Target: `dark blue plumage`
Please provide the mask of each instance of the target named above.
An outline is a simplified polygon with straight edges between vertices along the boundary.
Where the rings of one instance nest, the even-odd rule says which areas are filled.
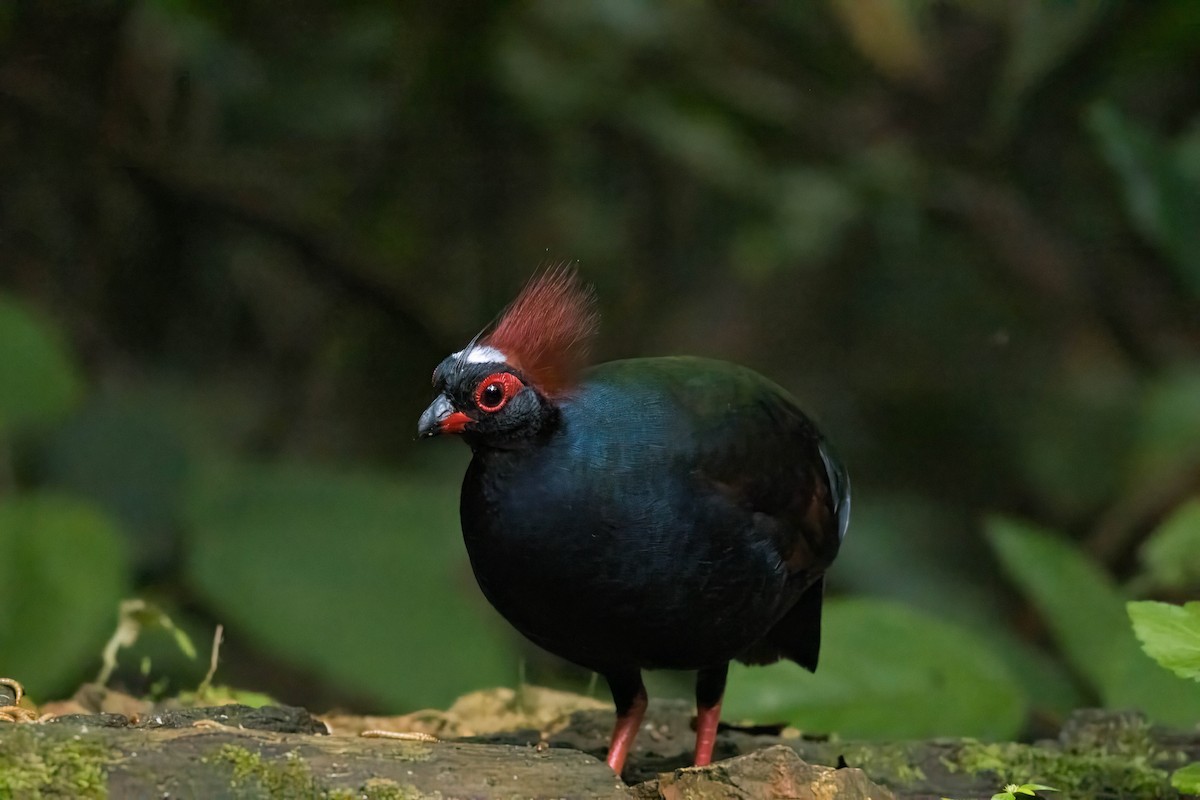
[[[474,451],[461,496],[462,529],[473,569],[485,596],[509,622],[537,645],[607,677],[619,712],[608,762],[620,772],[646,704],[639,671],[648,668],[699,669],[697,763],[709,762],[728,662],[763,663],[789,657],[812,671],[818,663],[822,581],[847,529],[850,501],[848,478],[817,430],[786,391],[756,373],[729,363],[689,357],[638,359],[605,363],[576,375],[563,366],[572,360],[553,346],[535,346],[526,339],[540,329],[525,318],[547,303],[559,305],[547,317],[561,326],[583,318],[588,299],[570,273],[551,273],[528,287],[491,337],[446,359],[433,374],[439,396],[421,418],[421,434],[460,433]],[[557,342],[587,341],[578,331],[556,330]],[[538,376],[553,374],[556,391],[545,391]]]
[[[537,447],[498,450],[478,445],[464,481],[461,509],[464,535],[474,571],[486,596],[517,629],[546,649],[602,673],[617,668],[698,669],[748,654],[761,662],[769,648],[752,649],[836,556],[841,528],[835,518],[847,499],[817,495],[827,482],[818,433],[782,390],[746,369],[702,359],[672,358],[613,362],[587,371],[578,389],[557,403],[559,424]],[[816,668],[816,640],[779,643],[780,650],[804,653],[805,667]]]

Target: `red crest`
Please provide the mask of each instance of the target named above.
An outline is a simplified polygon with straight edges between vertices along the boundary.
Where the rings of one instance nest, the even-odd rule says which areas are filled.
[[[482,343],[498,350],[541,391],[549,396],[560,393],[571,386],[587,361],[588,350],[597,330],[598,318],[593,290],[581,282],[573,266],[560,263],[534,276],[500,318],[494,330],[483,339]]]

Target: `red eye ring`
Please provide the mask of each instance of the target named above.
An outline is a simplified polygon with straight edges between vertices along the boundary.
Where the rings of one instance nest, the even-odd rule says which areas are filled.
[[[511,373],[507,372],[501,372],[490,375],[479,383],[474,394],[474,399],[478,408],[487,413],[495,413],[501,410],[524,386],[521,380]]]

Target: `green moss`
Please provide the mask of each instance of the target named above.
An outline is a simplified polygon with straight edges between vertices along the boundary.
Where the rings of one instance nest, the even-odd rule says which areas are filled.
[[[31,729],[21,727],[7,732],[0,753],[0,799],[15,796],[34,799],[61,797],[96,799],[108,798],[107,777],[104,767],[110,751],[104,745],[77,737],[66,738],[42,735]]]
[[[1132,750],[1109,746],[1088,750],[1073,748],[1069,751],[1015,743],[987,744],[971,742],[964,745],[955,758],[944,762],[951,771],[961,770],[971,774],[994,773],[1002,782],[1035,782],[1057,787],[1065,796],[1079,799],[1111,797],[1172,798],[1178,796],[1170,786],[1168,771],[1158,765],[1165,754],[1155,753],[1152,749]]]
[[[417,800],[424,796],[412,785],[403,786],[393,780],[382,778],[373,778],[366,781],[355,796],[364,798],[368,800]]]
[[[371,778],[364,782],[357,791],[343,789],[331,791],[328,795],[329,800],[421,800],[430,796],[421,793],[414,785],[402,785],[390,779],[382,778]],[[440,793],[436,793],[432,797],[441,798]]]
[[[261,754],[238,745],[225,744],[216,753],[212,760],[227,763],[232,769],[231,786],[235,794],[243,792],[250,796],[276,798],[300,798],[304,800],[418,800],[424,796],[414,786],[403,786],[389,779],[375,778],[369,779],[356,791],[348,789],[326,789],[318,783],[301,757],[294,753],[287,753],[282,763],[273,763],[263,758]],[[429,757],[428,748],[408,760],[416,760]]]
[[[1163,749],[1155,743],[1150,726],[1141,715],[1107,713],[1066,727],[1061,746],[1035,746],[1009,743],[999,744],[966,743],[955,759],[944,762],[950,770],[960,769],[973,775],[983,772],[993,773],[1003,781],[1021,783],[1032,781],[1057,787],[1068,797],[1085,799],[1114,797],[1175,798],[1179,794],[1170,786],[1170,770],[1185,760],[1184,754]]]
[[[216,752],[215,760],[229,764],[232,769],[232,789],[237,790],[246,790],[272,798],[310,798],[314,800],[327,800],[329,793],[316,782],[308,766],[295,753],[288,753],[280,763],[265,762],[260,754],[238,745],[225,744]]]
[[[909,786],[927,779],[923,770],[915,763],[909,748],[902,744],[878,744],[871,746],[855,746],[839,748],[839,753],[850,766],[860,768],[871,778],[893,786]]]

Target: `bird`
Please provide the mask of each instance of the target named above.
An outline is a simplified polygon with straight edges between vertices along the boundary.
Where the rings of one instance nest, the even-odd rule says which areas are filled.
[[[696,670],[696,738],[694,765],[711,764],[730,661],[759,665],[789,658],[811,672],[817,669],[825,572],[835,559],[848,526],[851,501],[849,475],[817,428],[790,393],[759,373],[733,363],[692,356],[630,358],[588,366],[588,352],[598,329],[595,292],[570,264],[538,271],[499,318],[436,367],[432,377],[434,398],[418,421],[418,439],[457,434],[473,452],[460,489],[460,521],[468,558],[482,594],[517,631],[548,652],[603,676],[611,691],[617,715],[607,755],[607,764],[620,776],[648,706],[642,670]]]

